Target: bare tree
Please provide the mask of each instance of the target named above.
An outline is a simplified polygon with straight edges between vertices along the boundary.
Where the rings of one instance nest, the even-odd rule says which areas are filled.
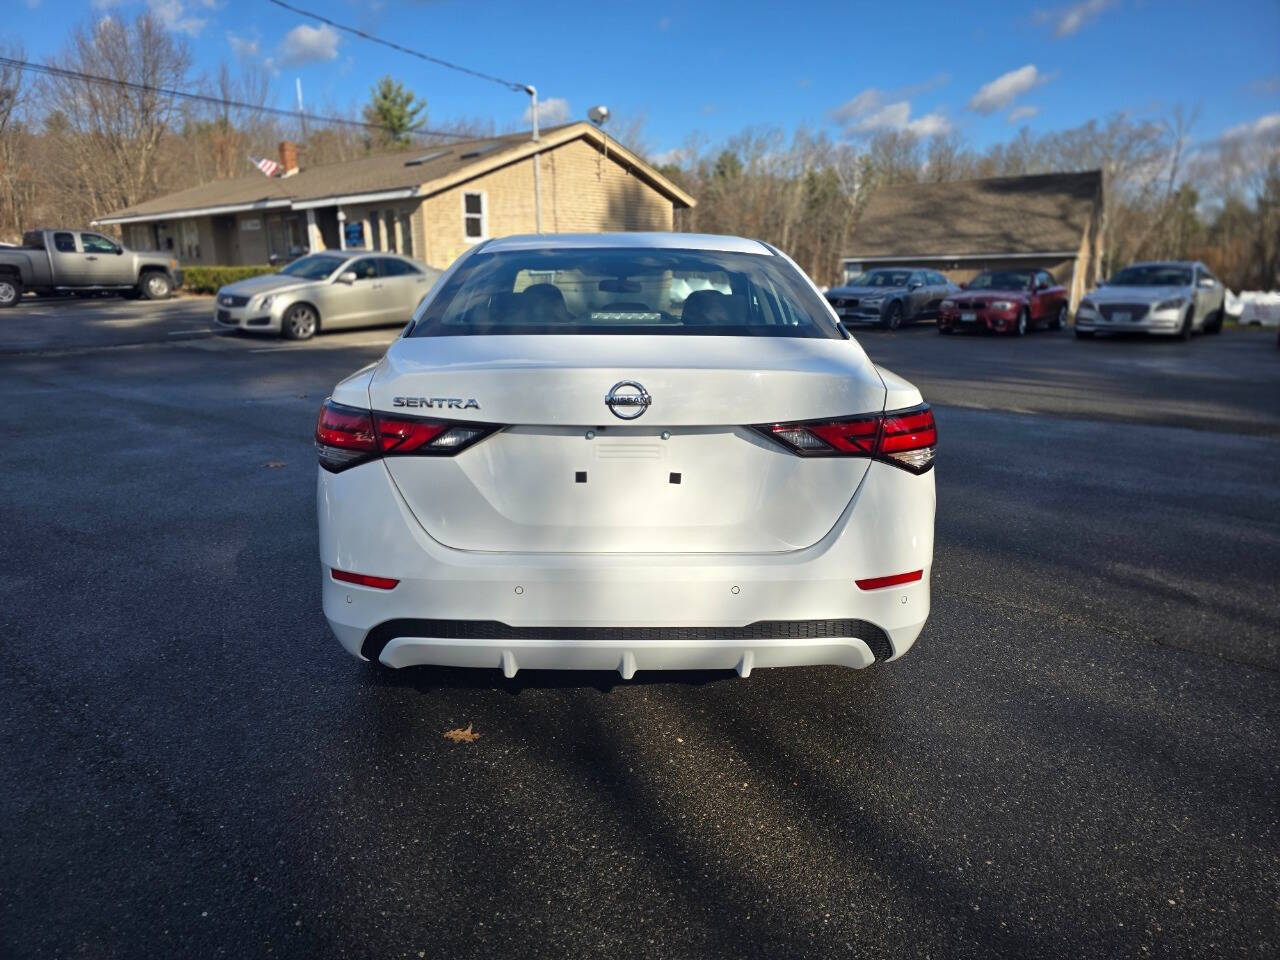
[[[29,87],[25,84],[22,68],[5,64],[0,66],[0,237],[16,238],[21,233],[35,188],[35,181],[29,155],[30,135],[22,121],[25,106],[29,97]],[[9,59],[25,60],[25,52],[19,43],[0,44],[0,53]]]
[[[57,163],[47,172],[62,190],[83,198],[78,219],[134,204],[159,192],[158,158],[162,140],[180,115],[174,98],[154,90],[90,82],[63,76],[46,77],[42,85],[45,107],[55,122],[47,126],[49,134],[58,140]],[[191,58],[186,44],[169,33],[148,10],[128,24],[109,17],[75,28],[64,52],[52,60],[54,64],[65,69],[152,87],[176,89],[187,87]]]

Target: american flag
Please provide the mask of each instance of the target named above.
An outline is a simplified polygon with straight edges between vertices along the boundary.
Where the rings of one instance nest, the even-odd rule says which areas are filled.
[[[280,165],[276,162],[267,158],[261,158],[250,156],[249,159],[263,174],[269,177],[275,177],[280,169]]]

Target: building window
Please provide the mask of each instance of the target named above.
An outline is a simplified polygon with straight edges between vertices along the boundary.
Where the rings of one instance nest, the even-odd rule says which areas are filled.
[[[399,214],[399,223],[401,242],[401,248],[399,252],[410,257],[414,256],[413,236],[411,216],[408,212]]]
[[[483,240],[487,235],[486,215],[485,206],[485,194],[476,192],[465,192],[463,196],[464,235],[467,240]]]
[[[200,259],[199,232],[197,223],[193,220],[186,220],[182,222],[181,245],[181,253],[182,259],[190,261]]]

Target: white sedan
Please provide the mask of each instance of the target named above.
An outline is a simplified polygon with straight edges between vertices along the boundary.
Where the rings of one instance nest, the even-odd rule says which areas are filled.
[[[928,616],[935,510],[933,414],[913,385],[872,363],[793,261],[765,243],[721,236],[632,234],[514,237],[478,244],[444,274],[383,358],[337,384],[316,425],[319,538],[325,616],[349,652],[394,668],[422,664],[500,668],[510,678],[521,668],[635,670],[720,669],[826,664],[859,668],[900,656],[914,643]]]

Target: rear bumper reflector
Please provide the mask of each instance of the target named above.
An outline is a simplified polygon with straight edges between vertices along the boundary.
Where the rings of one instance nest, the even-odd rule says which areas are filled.
[[[923,570],[875,578],[856,580],[856,585],[863,590],[873,590],[908,583],[920,581],[923,575]]]
[[[344,571],[333,568],[331,574],[334,580],[374,588],[388,590],[395,588],[400,580]]]

